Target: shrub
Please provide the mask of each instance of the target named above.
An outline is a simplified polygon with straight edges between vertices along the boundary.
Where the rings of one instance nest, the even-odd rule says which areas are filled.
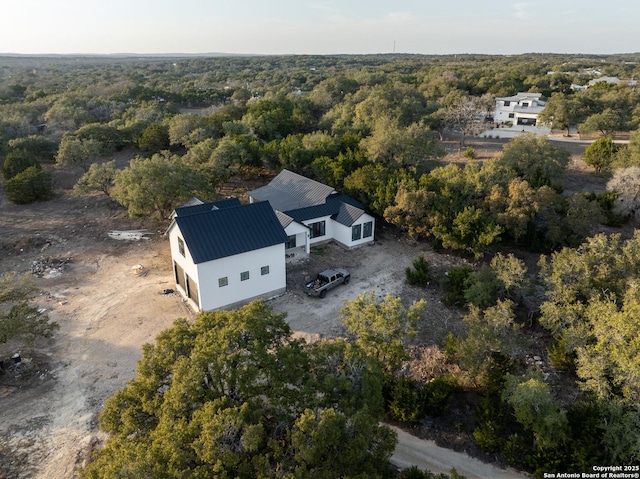
[[[621,215],[614,212],[614,207],[618,198],[618,194],[615,192],[604,192],[597,195],[595,199],[602,209],[606,218],[606,226],[621,226],[629,220],[628,216]]]
[[[485,264],[477,272],[473,272],[469,274],[463,285],[464,289],[463,295],[466,302],[482,309],[495,305],[497,301],[505,290],[504,283],[498,279],[491,267]]]
[[[5,187],[6,194],[9,200],[15,203],[24,204],[49,199],[52,195],[53,189],[51,176],[46,172],[32,165],[6,182]]]
[[[418,258],[413,261],[412,266],[405,269],[406,278],[408,283],[412,285],[420,286],[424,287],[428,285],[429,279],[429,267],[428,263],[424,257],[424,253],[421,253]]]
[[[475,158],[475,150],[471,147],[467,147],[463,153],[463,155],[466,159],[471,160]]]
[[[421,392],[425,413],[432,416],[441,416],[448,412],[453,395],[460,389],[454,379],[442,375],[435,378],[424,386]]]
[[[565,339],[564,335],[559,338],[551,345],[547,349],[548,358],[551,365],[558,371],[575,371],[575,354],[567,349],[566,339]]]
[[[465,305],[465,283],[470,274],[474,271],[471,266],[464,264],[465,265],[454,266],[450,268],[441,280],[441,286],[447,291],[444,297],[444,301],[448,304],[453,305]]]
[[[8,153],[2,165],[2,173],[4,178],[8,180],[14,177],[28,168],[34,166],[39,168],[40,166],[36,159],[31,155],[23,151],[13,151]]]
[[[388,409],[390,414],[393,419],[403,422],[417,422],[423,415],[423,409],[420,396],[420,392],[417,384],[413,381],[404,377],[395,380],[390,391],[389,405]]]

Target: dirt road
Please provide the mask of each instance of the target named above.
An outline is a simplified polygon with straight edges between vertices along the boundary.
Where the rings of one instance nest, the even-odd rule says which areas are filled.
[[[468,479],[523,479],[530,477],[520,472],[510,469],[505,470],[483,462],[470,456],[437,446],[434,441],[422,440],[394,426],[390,426],[398,435],[398,443],[391,459],[392,464],[403,469],[414,465],[424,470],[429,470],[435,473],[449,473],[452,468]]]

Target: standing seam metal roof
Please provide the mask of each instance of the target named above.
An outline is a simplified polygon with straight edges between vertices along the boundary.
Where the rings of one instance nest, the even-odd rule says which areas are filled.
[[[213,210],[239,206],[241,205],[239,199],[234,197],[214,202],[209,202],[182,206],[175,209],[176,216],[184,216],[193,214],[197,214]]]
[[[249,196],[259,201],[269,201],[275,210],[286,211],[314,206],[324,203],[327,197],[335,191],[333,187],[328,186],[285,169],[278,174],[270,183],[253,191],[249,192]]]
[[[269,202],[257,203],[219,209],[189,215],[177,216],[175,221],[194,261],[197,264],[267,247],[286,242],[288,238]]]

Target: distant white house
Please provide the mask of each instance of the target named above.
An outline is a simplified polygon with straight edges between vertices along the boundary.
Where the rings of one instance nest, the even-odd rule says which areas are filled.
[[[508,97],[497,97],[494,115],[494,121],[500,123],[506,123],[510,122],[514,125],[531,126],[537,126],[538,115],[545,109],[545,101],[542,100],[542,94],[538,93],[525,93],[521,92],[516,95]]]
[[[588,86],[592,86],[603,82],[608,84],[617,85],[625,85],[631,87],[636,87],[638,82],[634,79],[622,80],[618,77],[602,76],[597,78],[593,79],[588,82]]]
[[[338,192],[333,188],[285,169],[268,184],[249,193],[251,203],[268,201],[275,211],[288,237],[287,250],[303,247],[308,254],[312,244],[333,240],[349,248],[372,242],[375,234],[375,218],[367,213],[364,206],[355,200]]]
[[[235,198],[218,202],[205,203],[194,201],[191,205],[176,209],[172,223],[168,230],[174,274],[177,289],[195,311],[234,307],[255,299],[273,297],[286,291],[285,245],[288,238],[269,202],[243,205]]]

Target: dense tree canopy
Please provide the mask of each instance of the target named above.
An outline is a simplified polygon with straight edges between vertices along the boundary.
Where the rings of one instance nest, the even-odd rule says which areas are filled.
[[[101,428],[110,434],[109,441],[82,473],[84,478],[139,477],[169,478],[235,477],[251,479],[280,477],[287,478],[384,477],[388,468],[388,460],[395,446],[395,435],[387,428],[380,425],[382,403],[380,371],[358,347],[339,341],[318,343],[310,347],[294,339],[282,316],[273,314],[263,302],[255,302],[238,310],[201,313],[192,325],[181,319],[170,329],[160,334],[155,344],[145,346],[137,377],[108,401],[100,417]]]

